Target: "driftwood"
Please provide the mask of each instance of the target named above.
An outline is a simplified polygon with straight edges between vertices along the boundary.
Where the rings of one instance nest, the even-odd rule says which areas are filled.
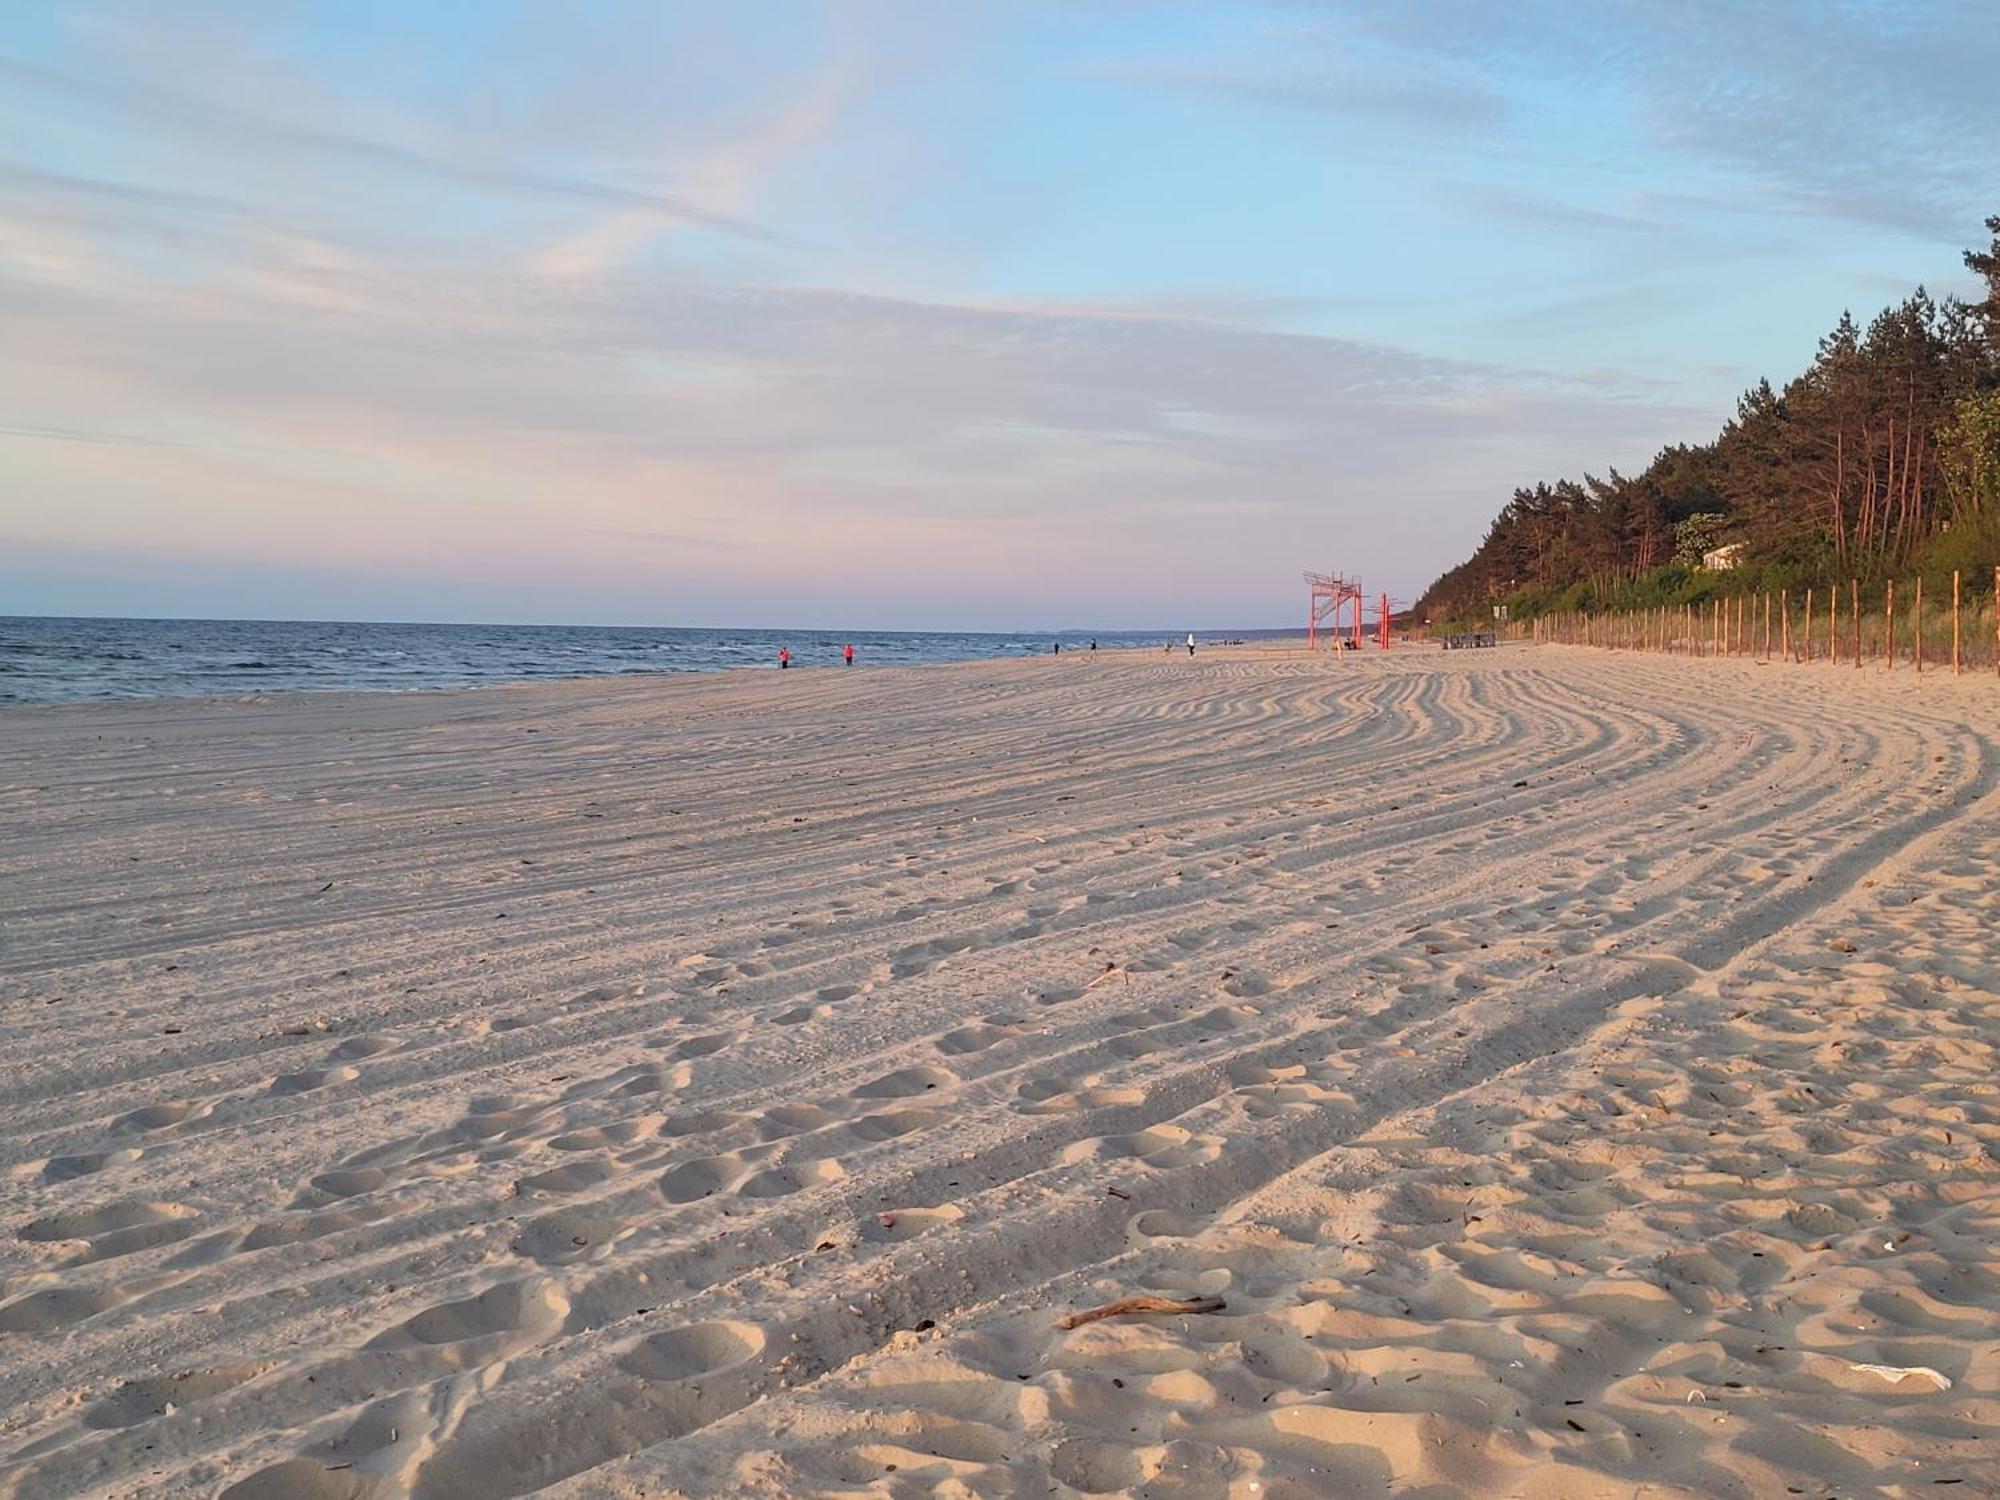
[[[1226,1304],[1220,1297],[1201,1297],[1178,1299],[1147,1295],[1138,1295],[1120,1299],[1059,1318],[1056,1326],[1067,1331],[1104,1319],[1142,1313],[1202,1314],[1222,1311]]]

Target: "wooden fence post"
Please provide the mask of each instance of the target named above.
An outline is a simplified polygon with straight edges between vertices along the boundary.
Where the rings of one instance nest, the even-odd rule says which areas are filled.
[[[1923,606],[1923,580],[1920,573],[1915,580],[1913,608],[1915,670],[1920,675],[1923,669],[1923,631],[1924,627]]]
[[[1814,590],[1809,586],[1806,595],[1800,640],[1799,661],[1803,664],[1810,660],[1812,645],[1812,625],[1814,598]]]
[[[1779,614],[1780,618],[1780,660],[1790,656],[1789,610],[1788,587],[1780,590]]]
[[[1885,604],[1884,608],[1885,630],[1885,670],[1893,672],[1894,596],[1894,583],[1892,578],[1885,581]]]
[[[1952,671],[1954,676],[1961,675],[1960,612],[1960,571],[1954,568],[1952,580]]]
[[[1858,596],[1858,579],[1851,579],[1851,614],[1855,635],[1855,666],[1858,671],[1862,666],[1862,617],[1859,609]]]

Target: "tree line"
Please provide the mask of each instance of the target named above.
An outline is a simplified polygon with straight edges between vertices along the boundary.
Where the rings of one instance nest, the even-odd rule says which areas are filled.
[[[1779,389],[1764,379],[1741,397],[1735,414],[1709,444],[1668,446],[1638,475],[1589,476],[1518,488],[1470,559],[1440,576],[1414,606],[1413,619],[1438,625],[1488,618],[1499,603],[1517,620],[1552,612],[1650,608],[1757,590],[1920,574],[1946,586],[1953,569],[1987,580],[2000,559],[2000,215],[1987,220],[1992,248],[1966,252],[1965,262],[1987,285],[1983,301],[1935,300],[1921,288],[1862,327],[1846,312],[1821,342],[1811,367]]]

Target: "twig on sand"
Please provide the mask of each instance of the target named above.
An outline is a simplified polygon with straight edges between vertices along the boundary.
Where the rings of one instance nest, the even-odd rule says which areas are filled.
[[[1177,1299],[1148,1295],[1139,1295],[1120,1299],[1059,1318],[1056,1326],[1067,1331],[1104,1319],[1142,1313],[1202,1314],[1222,1311],[1226,1304],[1220,1297],[1198,1297],[1187,1299]]]
[[[1085,984],[1084,989],[1089,990],[1115,976],[1122,977],[1129,985],[1129,973],[1125,968],[1113,962],[1107,961],[1102,972]]]

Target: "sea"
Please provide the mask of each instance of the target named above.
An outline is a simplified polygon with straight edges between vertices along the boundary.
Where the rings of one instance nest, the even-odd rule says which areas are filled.
[[[854,644],[857,668],[1012,657],[1087,650],[1093,638],[1101,648],[1163,647],[1185,640],[1186,631],[926,632],[129,619],[0,616],[0,705],[136,698],[244,695],[317,690],[424,690],[565,678],[775,668],[780,647],[790,648],[793,669],[840,668],[843,644]],[[1296,630],[1196,631],[1199,641],[1284,638]]]

